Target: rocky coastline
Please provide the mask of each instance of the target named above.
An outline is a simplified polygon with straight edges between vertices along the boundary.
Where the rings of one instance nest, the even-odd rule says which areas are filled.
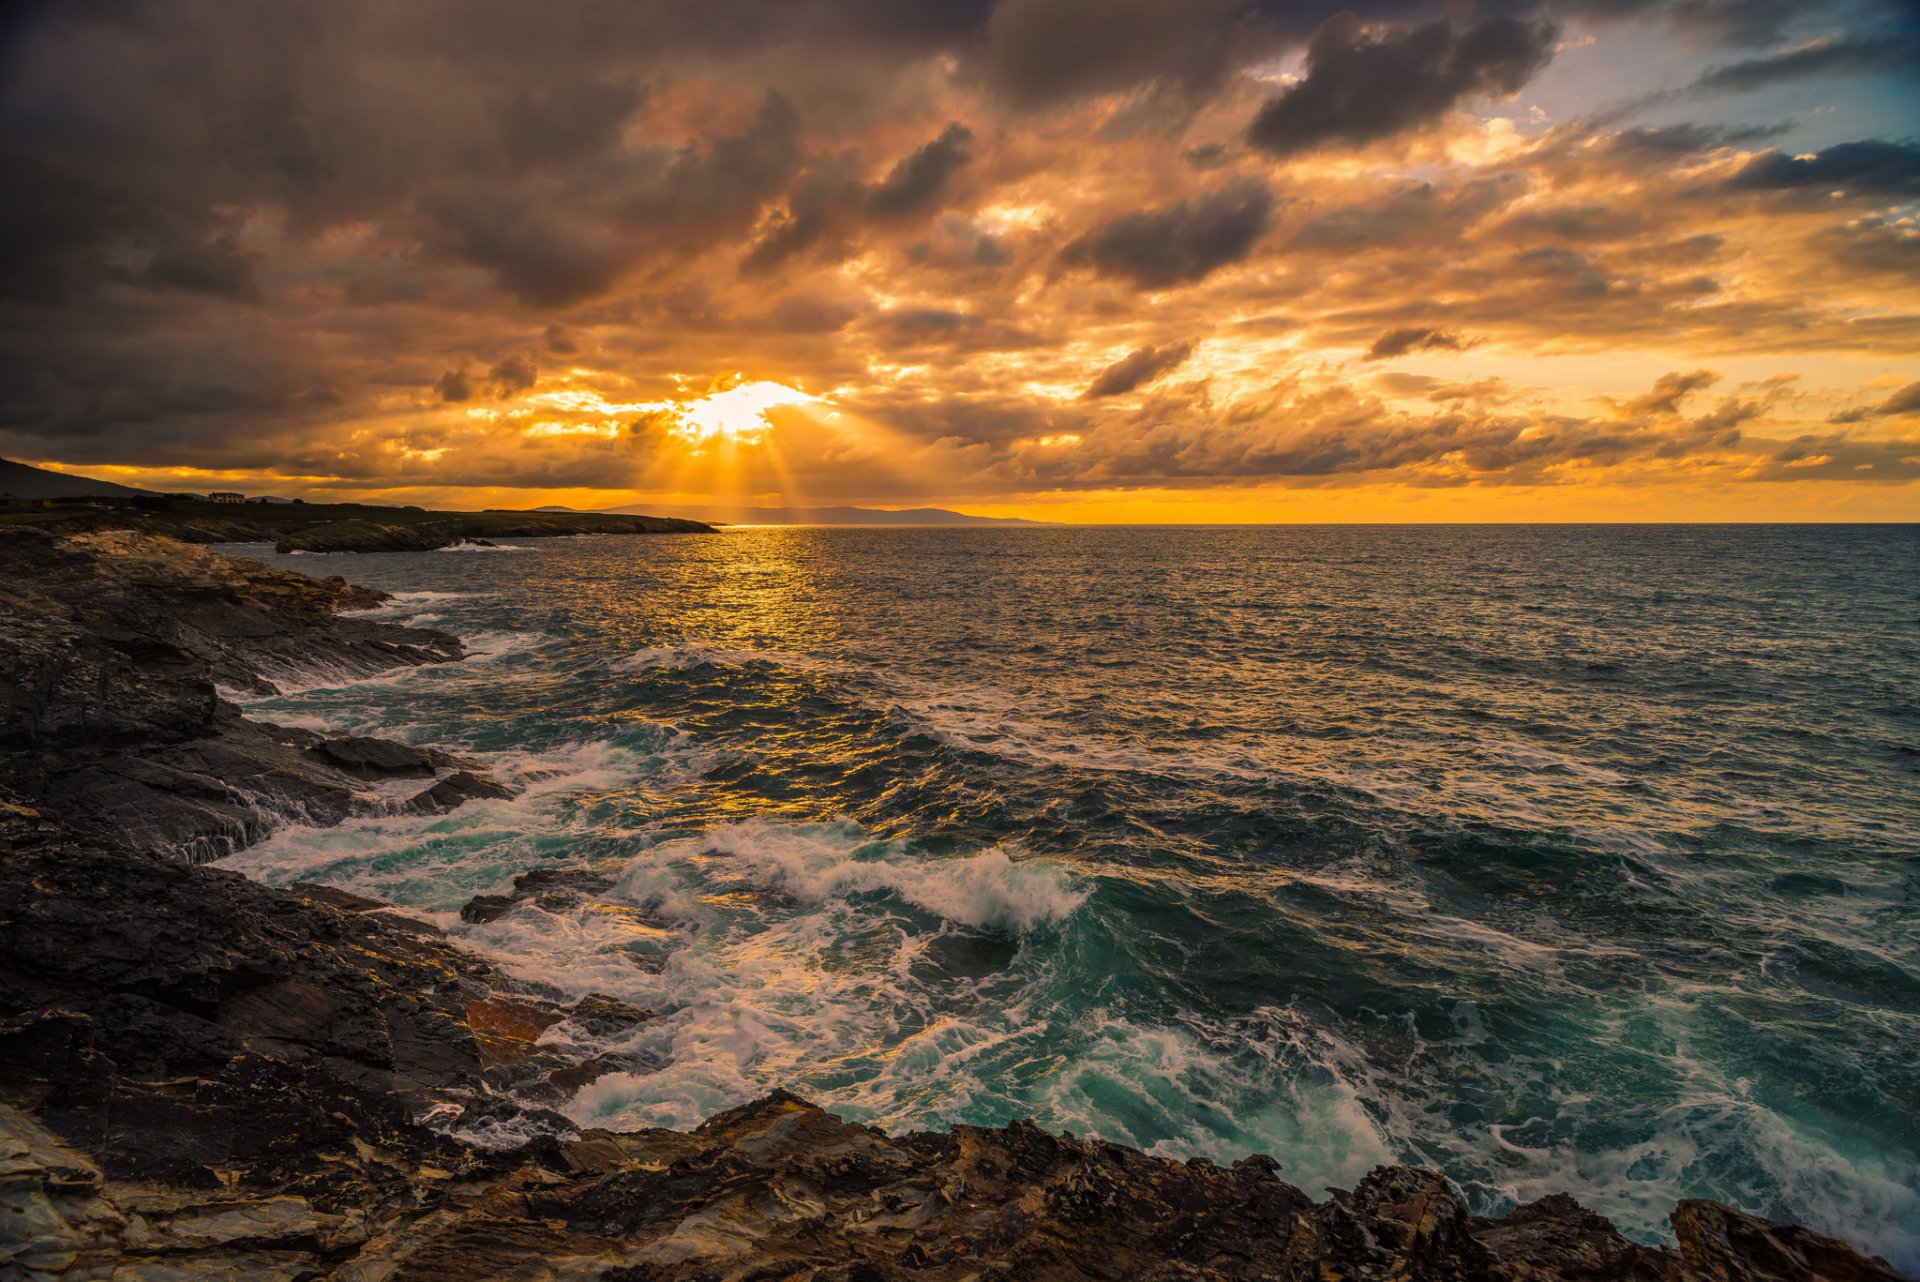
[[[499,539],[716,533],[713,525],[688,519],[617,513],[500,510],[451,512],[352,504],[267,503],[223,504],[179,496],[154,496],[150,499],[43,502],[9,505],[0,501],[0,529],[21,528],[65,537],[115,531],[162,536],[186,543],[273,543],[279,552],[346,553],[431,551],[463,544],[486,545]]]
[[[716,1116],[691,1132],[583,1130],[553,1110],[600,1074],[639,1066],[579,1049],[570,1035],[653,1017],[608,997],[574,999],[503,973],[427,926],[371,900],[320,886],[269,889],[210,863],[286,823],[330,824],[383,808],[440,810],[511,792],[477,763],[429,748],[251,721],[230,698],[306,678],[460,660],[457,638],[344,613],[378,606],[381,594],[138,533],[0,528],[0,1278],[37,1279],[605,1279],[609,1282],[1014,1282],[1018,1280],[1471,1279],[1703,1282],[1749,1278],[1888,1282],[1898,1275],[1832,1238],[1700,1200],[1674,1209],[1675,1247],[1639,1246],[1566,1196],[1551,1196],[1495,1219],[1472,1216],[1441,1173],[1389,1166],[1316,1201],[1257,1154],[1223,1168],[1015,1125],[899,1135],[851,1124],[781,1091]],[[539,870],[467,905],[468,920],[487,920],[606,887]]]

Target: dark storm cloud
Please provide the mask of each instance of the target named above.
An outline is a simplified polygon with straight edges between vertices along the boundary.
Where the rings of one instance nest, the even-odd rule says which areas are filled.
[[[1772,150],[1753,157],[1728,181],[1731,187],[1750,190],[1841,189],[1863,195],[1920,196],[1920,144],[1870,140],[1838,144],[1804,158]]]
[[[742,272],[750,276],[770,272],[812,251],[844,250],[865,224],[894,224],[937,208],[956,174],[971,162],[971,129],[951,121],[939,135],[897,162],[882,180],[867,186],[855,176],[855,155],[845,153],[819,161],[790,188],[785,205],[763,228],[740,262]]]
[[[253,258],[241,250],[232,236],[219,236],[207,244],[166,247],[156,253],[143,274],[144,281],[160,286],[170,286],[234,301],[251,301],[259,297],[253,269]]]
[[[1448,331],[1422,327],[1403,327],[1383,333],[1371,344],[1366,355],[1367,360],[1389,359],[1417,350],[1460,350],[1463,345],[1458,336]]]
[[[1920,31],[1908,27],[1837,38],[1803,45],[1785,51],[1712,67],[1693,82],[1692,89],[1704,92],[1740,92],[1757,90],[1800,79],[1842,75],[1911,73],[1920,63]]]
[[[1193,340],[1182,340],[1156,346],[1149,344],[1136,349],[1100,372],[1085,391],[1083,399],[1096,399],[1123,394],[1150,383],[1184,363],[1191,355],[1195,346]]]
[[[1467,99],[1516,92],[1551,59],[1558,27],[1544,20],[1494,15],[1461,29],[1445,20],[1398,30],[1372,31],[1350,11],[1328,19],[1310,40],[1306,78],[1264,103],[1246,131],[1249,143],[1274,155],[1291,155],[1329,145],[1361,146],[1434,121]]]
[[[1166,82],[1188,96],[1202,96],[1217,88],[1231,70],[1274,46],[1275,26],[1252,20],[1251,9],[1236,0],[999,0],[987,24],[984,45],[974,57],[973,71],[998,96],[1023,111],[1053,107],[1092,95],[1123,91],[1151,82]]]
[[[898,163],[883,180],[871,188],[866,197],[867,209],[879,216],[895,216],[918,211],[936,202],[954,174],[971,162],[972,130],[954,121],[935,139],[923,145]]]
[[[434,386],[435,391],[443,401],[450,403],[462,403],[472,399],[475,391],[471,377],[465,368],[447,371],[437,380]]]
[[[616,140],[623,125],[638,111],[646,96],[643,88],[629,83],[568,79],[556,85],[523,89],[503,104],[499,112],[498,137],[507,161],[519,167],[551,166],[605,149]]]
[[[1213,191],[1158,209],[1124,215],[1069,246],[1062,257],[1067,265],[1088,265],[1101,274],[1128,278],[1143,289],[1160,289],[1200,280],[1218,268],[1245,258],[1271,224],[1275,201],[1271,188],[1258,179],[1241,177]]]
[[[537,381],[537,366],[531,354],[517,353],[505,357],[494,364],[488,372],[495,396],[505,398],[534,387]]]

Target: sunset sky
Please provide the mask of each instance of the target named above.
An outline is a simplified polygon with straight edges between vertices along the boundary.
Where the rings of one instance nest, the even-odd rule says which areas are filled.
[[[91,0],[23,7],[7,20],[0,99],[7,170],[0,192],[0,455],[134,484],[455,507],[730,502],[944,507],[1063,521],[1920,519],[1920,9],[1902,0],[1812,5],[1773,0],[1601,0],[1557,5],[1106,0],[675,2]]]

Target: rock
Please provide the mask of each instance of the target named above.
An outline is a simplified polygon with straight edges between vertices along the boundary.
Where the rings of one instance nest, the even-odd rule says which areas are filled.
[[[592,993],[564,1010],[567,1022],[589,1037],[604,1038],[630,1031],[634,1026],[654,1018],[654,1012],[603,994]]]
[[[510,799],[515,795],[513,790],[494,780],[462,769],[448,775],[406,802],[404,807],[408,812],[427,815],[447,813],[468,801],[479,798]]]
[[[1475,1219],[1472,1233],[1499,1260],[1510,1282],[1530,1282],[1571,1276],[1603,1282],[1665,1282],[1669,1254],[1628,1241],[1605,1217],[1588,1210],[1566,1194],[1554,1194],[1520,1207],[1500,1219]]]
[[[463,921],[475,924],[491,923],[520,902],[510,896],[481,894],[474,896],[461,908],[460,915]]]
[[[155,537],[103,532],[64,539],[30,527],[0,527],[0,772],[14,805],[56,816],[66,828],[117,848],[202,860],[225,856],[285,822],[328,824],[376,808],[360,793],[361,769],[417,760],[417,750],[376,740],[343,741],[333,756],[312,732],[251,722],[220,695],[220,687],[263,692],[290,675],[316,671],[354,675],[461,657],[463,646],[446,634],[339,616],[338,610],[376,605],[383,595],[335,579],[319,580]]]
[[[309,751],[334,767],[357,778],[378,779],[409,777],[432,777],[445,759],[444,754],[374,737],[354,736],[324,740],[312,746]]]
[[[586,869],[536,869],[517,876],[510,892],[504,895],[475,895],[461,910],[461,919],[474,923],[491,922],[519,904],[529,902],[549,912],[561,912],[576,909],[589,899],[608,890],[614,883],[614,877]]]
[[[1670,1217],[1679,1245],[1679,1265],[1673,1276],[1676,1282],[1903,1282],[1903,1278],[1877,1257],[1864,1257],[1840,1241],[1797,1226],[1771,1221],[1711,1201],[1689,1200],[1681,1201]]]

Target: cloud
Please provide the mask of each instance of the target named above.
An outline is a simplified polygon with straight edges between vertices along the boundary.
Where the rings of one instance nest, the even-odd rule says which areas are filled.
[[[1374,248],[1402,249],[1452,243],[1482,221],[1525,194],[1528,184],[1524,177],[1509,174],[1470,180],[1449,191],[1431,183],[1388,183],[1372,189],[1365,200],[1336,207],[1309,220],[1296,231],[1288,247],[1293,250],[1317,250],[1347,253]]]
[[[1865,195],[1920,196],[1920,144],[1869,140],[1837,144],[1814,154],[1795,156],[1772,150],[1756,155],[1728,180],[1729,187],[1749,190],[1842,189]]]
[[[1250,21],[1240,0],[999,0],[986,26],[985,41],[974,62],[977,75],[992,92],[1021,111],[1049,109],[1093,95],[1126,91],[1151,82],[1167,82],[1189,96],[1203,96],[1217,88],[1235,66],[1271,47],[1277,34]]]
[[[1828,421],[1838,424],[1851,424],[1864,422],[1877,417],[1920,415],[1920,380],[1901,388],[1883,401],[1873,405],[1857,407],[1835,413]]]
[[[489,371],[495,396],[505,398],[534,387],[537,381],[537,367],[531,354],[522,353],[507,356],[494,364]]]
[[[1435,121],[1467,99],[1513,94],[1550,61],[1559,28],[1547,20],[1494,15],[1461,29],[1445,20],[1401,29],[1371,29],[1356,15],[1347,11],[1326,20],[1308,45],[1308,68],[1305,78],[1269,100],[1258,111],[1247,130],[1248,143],[1273,155],[1289,156],[1327,146],[1362,146]]]
[[[790,189],[784,208],[766,222],[740,262],[744,275],[764,275],[814,250],[827,257],[829,248],[842,247],[858,236],[865,223],[897,223],[937,207],[955,175],[971,162],[972,131],[958,122],[950,122],[940,134],[902,159],[877,184],[865,185],[856,177],[856,159],[851,153],[821,159]]]
[[[1892,395],[1878,407],[1878,413],[1885,415],[1907,415],[1920,413],[1920,380],[1906,385]]]
[[[435,391],[443,401],[450,403],[461,403],[471,400],[476,392],[469,374],[463,368],[448,371],[440,376],[434,385]]]
[[[1087,265],[1100,274],[1127,278],[1143,289],[1161,289],[1200,280],[1224,265],[1244,259],[1271,224],[1275,201],[1272,191],[1262,180],[1240,177],[1208,193],[1157,209],[1124,215],[1069,246],[1062,257],[1067,265]]]
[[[942,193],[953,176],[971,161],[972,130],[957,122],[948,124],[938,137],[920,147],[897,164],[882,181],[872,187],[866,194],[866,208],[876,216],[891,217],[917,212],[933,204]]]
[[[226,8],[117,0],[109,5],[40,5],[10,31],[0,110],[0,452],[47,461],[260,469],[288,493],[487,484],[678,485],[674,439],[605,430],[679,394],[676,372],[738,368],[827,397],[843,417],[779,430],[784,479],[742,450],[740,485],[807,488],[819,500],[1165,484],[1558,484],[1602,468],[1647,486],[1690,477],[1881,480],[1905,465],[1864,445],[1912,426],[1883,388],[1828,388],[1778,402],[1686,383],[1698,366],[1744,381],[1755,368],[1810,357],[1809,369],[1901,370],[1920,358],[1920,242],[1912,222],[1913,139],[1794,151],[1875,131],[1856,93],[1798,127],[1722,117],[1621,129],[1591,86],[1643,98],[1674,65],[1854,76],[1773,44],[1781,5],[1730,0],[1494,0],[1472,8],[1420,0],[1292,3],[1236,0],[714,0],[697,10],[656,0],[530,8],[497,0],[293,0]],[[1473,380],[1415,383],[1384,372],[1450,342],[1477,347]],[[1857,53],[1885,25],[1864,2],[1793,23]],[[1615,405],[1590,384],[1601,356],[1679,371]],[[1553,119],[1470,120],[1486,98],[1525,83]],[[1543,73],[1551,14],[1597,42]],[[1261,114],[1284,136],[1248,147],[1244,131]],[[1406,151],[1343,151],[1418,130]]]
[[[1642,396],[1629,400],[1624,407],[1626,413],[1639,416],[1672,416],[1679,413],[1682,402],[1693,393],[1710,387],[1720,380],[1720,375],[1713,371],[1702,369],[1686,373],[1669,373],[1658,378],[1650,391]]]
[[[1463,345],[1458,336],[1449,331],[1420,327],[1402,327],[1382,334],[1371,344],[1366,355],[1366,360],[1380,360],[1399,356],[1415,350],[1460,350]]]
[[[1843,75],[1910,73],[1920,61],[1920,35],[1909,29],[1879,31],[1809,42],[1786,50],[1709,68],[1690,87],[1697,92],[1748,92],[1809,78]]]
[[[1083,399],[1091,400],[1123,394],[1153,381],[1183,364],[1191,355],[1195,346],[1193,340],[1182,340],[1155,346],[1150,344],[1139,347],[1101,371],[1084,392]]]
[[[1663,126],[1639,126],[1617,131],[1606,138],[1608,151],[1622,156],[1652,158],[1683,157],[1720,148],[1765,141],[1790,131],[1793,126],[1781,123],[1743,126],[1704,125],[1699,123],[1688,122]]]

